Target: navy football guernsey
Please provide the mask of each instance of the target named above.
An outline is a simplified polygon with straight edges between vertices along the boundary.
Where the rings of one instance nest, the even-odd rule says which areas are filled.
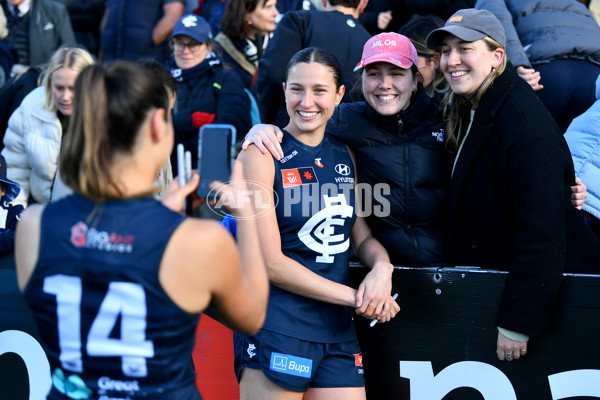
[[[286,131],[281,145],[285,156],[275,163],[274,191],[278,198],[276,208],[277,219],[281,236],[282,253],[329,280],[344,284],[349,284],[350,235],[355,219],[354,177],[355,173],[352,160],[344,144],[326,134],[319,146],[311,147],[298,141]],[[352,322],[353,308],[326,303],[294,294],[271,285],[266,321],[263,328],[272,331],[305,340],[326,343],[341,342],[355,337]]]
[[[176,305],[163,290],[158,279],[159,266],[166,246],[172,234],[184,218],[151,198],[114,201],[98,204],[78,195],[72,195],[45,207],[42,215],[39,260],[25,291],[25,298],[33,312],[51,368],[53,385],[48,399],[143,399],[161,400],[200,399],[196,386],[191,354],[199,315],[187,313]]]

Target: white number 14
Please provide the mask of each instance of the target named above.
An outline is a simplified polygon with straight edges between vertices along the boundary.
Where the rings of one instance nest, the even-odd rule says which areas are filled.
[[[121,364],[123,375],[130,377],[145,377],[147,373],[146,358],[154,357],[154,349],[152,341],[146,340],[145,334],[147,313],[144,288],[140,284],[128,282],[111,282],[97,314],[90,328],[86,343],[86,351],[90,356],[105,357],[121,357]],[[57,304],[58,331],[60,351],[59,358],[64,369],[74,372],[83,372],[83,367],[81,351],[81,315],[80,308],[82,296],[82,289],[81,278],[67,275],[55,275],[44,278],[44,292],[55,295]],[[120,328],[120,339],[111,338],[110,335],[117,322],[119,315],[121,315]]]

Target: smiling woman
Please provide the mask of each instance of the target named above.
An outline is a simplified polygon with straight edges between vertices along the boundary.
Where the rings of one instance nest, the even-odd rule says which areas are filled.
[[[532,89],[517,73],[507,60],[504,48],[506,44],[505,32],[497,18],[487,10],[463,9],[455,13],[444,26],[433,31],[426,40],[429,48],[441,50],[441,68],[450,87],[445,99],[445,108],[449,116],[447,144],[454,157],[448,200],[448,225],[447,236],[450,261],[453,265],[472,265],[509,271],[497,315],[497,355],[500,360],[512,361],[526,355],[529,337],[544,333],[550,321],[558,294],[563,272],[598,273],[600,264],[600,244],[585,222],[583,214],[571,204],[571,187],[575,182],[573,162],[560,130]]]
[[[232,124],[238,132],[245,132],[251,127],[250,114],[250,105],[241,80],[233,71],[223,68],[221,61],[213,51],[213,37],[210,26],[204,18],[193,14],[183,16],[177,21],[170,38],[170,44],[173,51],[173,59],[166,63],[177,82],[177,95],[173,115],[173,121],[175,132],[175,144],[184,144],[186,150],[191,152],[193,166],[198,164],[198,130],[205,124],[215,123]],[[176,175],[175,167],[177,164],[174,151],[171,158],[171,163],[174,167],[174,175]]]
[[[221,21],[221,32],[214,38],[218,45],[219,54],[225,64],[236,72],[241,78],[246,88],[256,95],[256,87],[257,67],[277,26],[276,19],[279,13],[276,7],[278,0],[228,0],[225,6],[223,17]]]
[[[72,109],[74,83],[81,70],[94,62],[92,56],[83,48],[65,45],[59,48],[53,55],[45,72],[41,86],[35,89],[23,99],[21,104],[10,117],[4,140],[5,147],[2,151],[8,166],[7,176],[21,185],[21,191],[14,203],[26,205],[31,201],[41,203],[45,203],[51,200],[56,182],[59,155],[63,134],[66,129]]]
[[[447,155],[444,149],[444,125],[441,113],[435,103],[421,83],[416,49],[408,38],[402,35],[390,32],[374,36],[365,43],[356,71],[360,74],[356,88],[366,101],[338,105],[328,123],[325,131],[349,146],[356,156],[358,182],[369,187],[363,206],[364,214],[374,236],[387,250],[394,264],[413,266],[440,266],[446,263],[443,237],[445,196],[447,184]],[[278,149],[279,128],[262,125],[254,127],[248,136],[249,141],[270,141]],[[259,142],[259,148],[266,150]]]
[[[273,213],[266,213],[262,219],[259,237],[271,283],[267,318],[260,332],[253,336],[235,335],[236,371],[240,384],[241,399],[284,398],[288,399],[317,398],[340,398],[358,400],[365,398],[362,365],[354,360],[361,354],[352,322],[353,308],[360,315],[387,323],[400,309],[391,296],[391,275],[393,269],[386,251],[373,237],[364,220],[356,214],[354,190],[356,172],[351,154],[345,145],[325,132],[328,121],[344,94],[339,63],[332,53],[318,48],[307,48],[296,53],[289,62],[283,87],[290,121],[285,128],[282,142],[283,158],[277,163],[270,154],[262,154],[255,146],[240,154],[247,178],[271,188],[279,199],[277,205],[272,197],[266,203]],[[350,241],[363,264],[372,268],[357,290],[349,286]]]

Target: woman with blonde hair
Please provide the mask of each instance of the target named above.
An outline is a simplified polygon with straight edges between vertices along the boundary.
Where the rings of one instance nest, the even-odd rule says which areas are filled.
[[[28,94],[23,100],[21,104],[10,117],[4,139],[4,148],[2,152],[8,164],[8,177],[21,185],[21,192],[14,202],[25,206],[30,202],[46,203],[52,199],[57,173],[62,137],[66,130],[72,109],[74,83],[80,71],[85,67],[95,62],[93,58],[84,48],[67,45],[60,47],[52,56],[46,69],[40,86]]]

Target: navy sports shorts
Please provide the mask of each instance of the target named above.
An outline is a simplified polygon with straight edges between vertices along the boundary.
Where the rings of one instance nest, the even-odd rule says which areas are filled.
[[[259,369],[270,380],[281,387],[296,391],[304,392],[310,387],[322,388],[337,387],[365,387],[360,347],[356,338],[350,341],[338,343],[319,343],[302,340],[262,329],[258,334],[251,336],[234,333],[235,368],[236,375],[239,383],[242,369],[247,368]]]

